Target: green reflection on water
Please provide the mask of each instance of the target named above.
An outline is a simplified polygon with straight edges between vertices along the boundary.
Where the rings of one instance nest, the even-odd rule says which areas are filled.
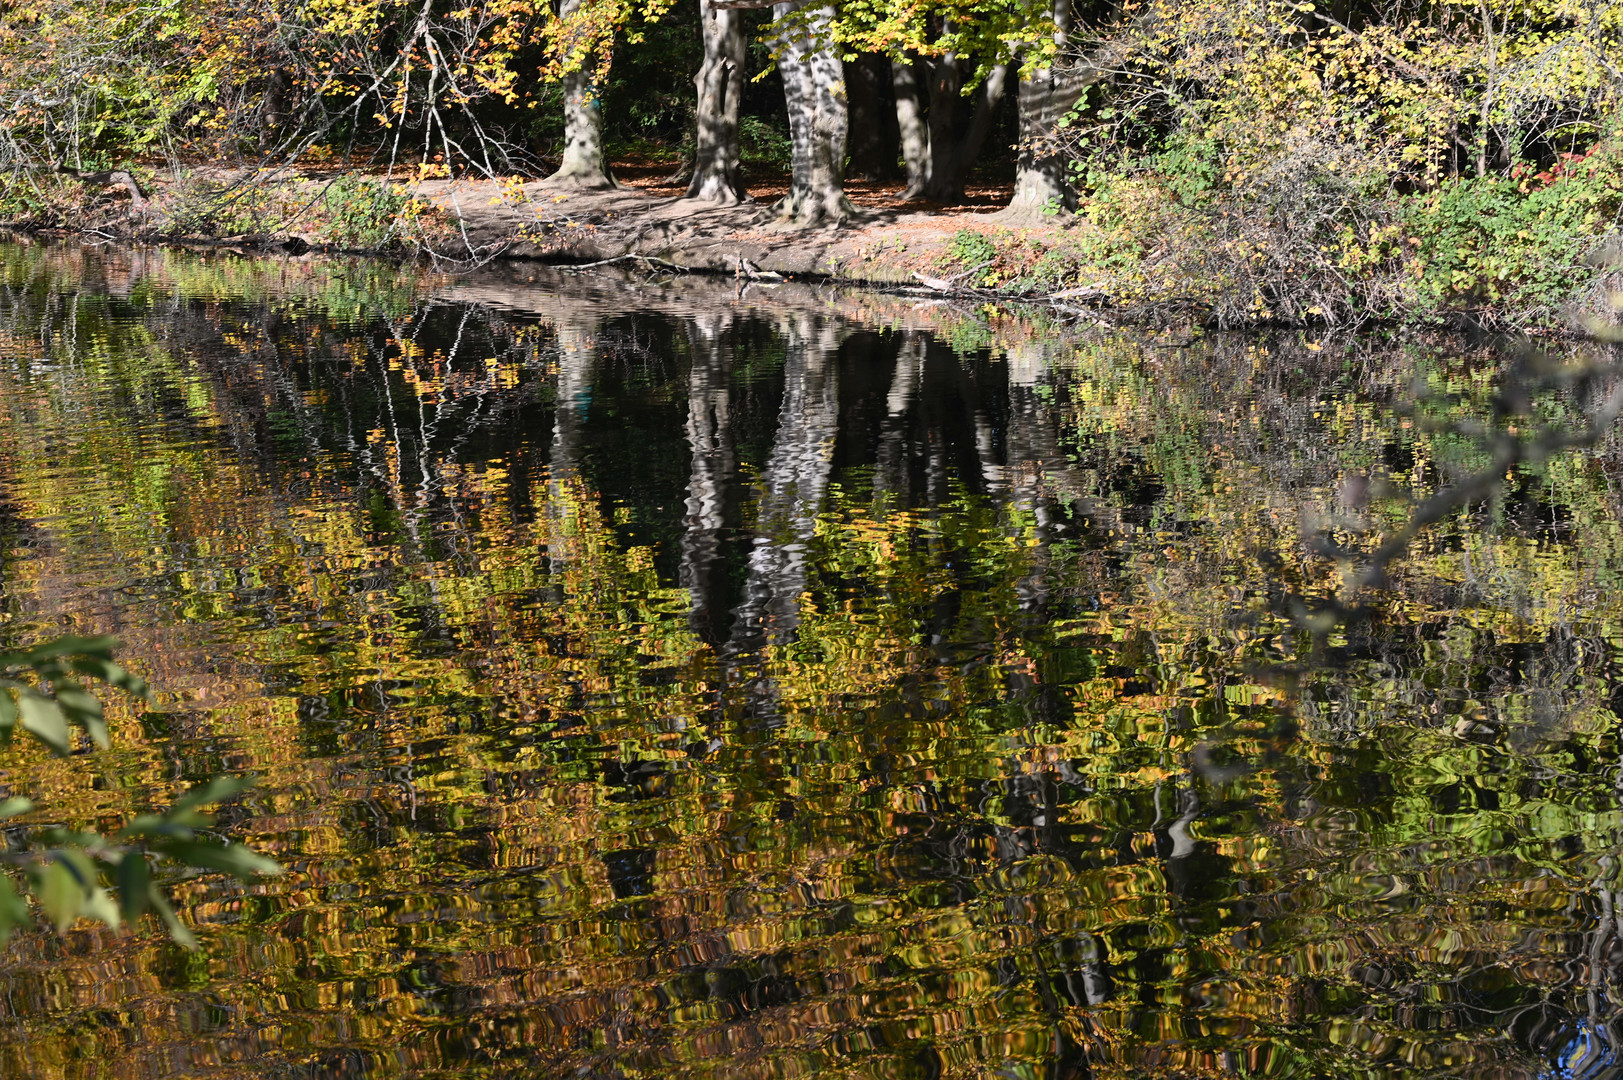
[[[1616,991],[1618,526],[1615,447],[1549,461],[1424,540],[1373,614],[1318,652],[1273,613],[1283,592],[1333,589],[1337,569],[1303,552],[1304,520],[1347,534],[1402,521],[1401,505],[1345,498],[1344,477],[1374,470],[1422,494],[1471,461],[1472,448],[1399,406],[1417,377],[1454,396],[1453,413],[1488,415],[1494,354],[1448,342],[1308,352],[1249,338],[1168,346],[1124,333],[1063,336],[1021,325],[976,329],[999,349],[965,356],[886,315],[828,305],[546,275],[536,284],[447,283],[384,267],[0,247],[0,515],[6,643],[62,630],[114,632],[163,697],[154,713],[115,715],[115,750],[86,766],[18,759],[2,783],[85,821],[117,816],[221,769],[261,773],[263,783],[222,824],[288,866],[287,877],[247,887],[204,876],[169,884],[207,949],[192,957],[151,934],[20,938],[0,975],[0,1072],[20,1076],[1333,1076],[1587,1074],[1610,1060]]]

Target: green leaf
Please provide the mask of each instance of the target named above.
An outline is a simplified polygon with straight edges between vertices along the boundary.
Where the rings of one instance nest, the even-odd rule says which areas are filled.
[[[87,638],[68,635],[33,647],[26,654],[26,662],[33,666],[65,656],[87,655],[109,658],[119,642],[111,636]]]
[[[72,660],[72,667],[78,672],[98,679],[110,685],[122,689],[141,700],[149,700],[151,695],[149,686],[143,679],[129,672],[119,664],[100,657],[86,657]]]
[[[88,890],[83,905],[83,914],[87,917],[100,921],[109,927],[116,930],[121,926],[120,907],[115,903],[105,888],[98,884]]]
[[[137,851],[128,851],[119,862],[117,874],[119,892],[123,915],[126,921],[135,924],[150,907],[149,896],[152,886],[149,867],[145,853]]]
[[[198,944],[195,937],[179,919],[166,898],[156,884],[149,881],[147,893],[147,901],[152,910],[157,912],[168,930],[172,939],[188,950],[195,950]]]
[[[6,819],[27,813],[33,809],[35,804],[28,797],[14,796],[0,802],[0,820]]]
[[[194,868],[218,870],[245,880],[257,876],[277,876],[283,872],[279,864],[240,844],[218,845],[192,841],[172,841],[161,845],[160,851]]]
[[[10,691],[6,689],[0,689],[0,737],[8,742],[18,716],[16,704]]]
[[[31,691],[25,691],[20,694],[19,704],[23,726],[59,756],[66,756],[69,751],[69,732],[65,716],[58,704]]]
[[[139,815],[126,824],[118,835],[123,839],[143,837],[162,837],[186,840],[192,839],[196,825],[189,821],[173,821],[164,816],[149,813]],[[195,818],[204,818],[204,815],[190,815]],[[206,818],[201,824],[208,824]]]
[[[40,871],[36,891],[36,897],[42,909],[54,925],[58,933],[62,933],[77,920],[81,912],[85,896],[85,891],[78,877],[67,865],[60,861],[51,861]]]
[[[102,704],[95,696],[73,682],[63,680],[57,684],[55,699],[70,721],[83,727],[98,748],[105,749],[109,746],[108,730],[104,720]]]
[[[5,872],[0,872],[0,943],[8,938],[13,928],[26,923],[29,919],[29,910],[26,902],[20,894],[11,875]]]
[[[219,776],[213,778],[203,785],[188,792],[175,802],[165,817],[175,819],[185,812],[195,807],[219,803],[253,787],[257,779],[250,776]]]

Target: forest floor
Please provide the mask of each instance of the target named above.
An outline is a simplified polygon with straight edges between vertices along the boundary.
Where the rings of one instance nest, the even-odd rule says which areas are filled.
[[[859,215],[835,227],[792,229],[774,222],[773,206],[787,191],[787,177],[767,176],[749,186],[751,202],[726,207],[684,199],[684,187],[669,182],[670,165],[621,164],[613,166],[620,188],[603,191],[560,191],[537,181],[520,186],[468,179],[426,181],[417,190],[455,225],[460,245],[483,257],[522,258],[571,263],[642,259],[687,270],[793,276],[812,275],[853,282],[912,283],[921,275],[938,281],[955,266],[948,255],[963,232],[995,235],[1015,229],[1023,235],[1060,232],[1064,226],[1051,220],[1008,222],[998,215],[1011,194],[1008,185],[971,184],[963,201],[952,205],[898,201],[902,185],[858,181],[847,183],[846,193]]]
[[[789,188],[787,173],[763,167],[747,173],[749,201],[727,207],[691,200],[671,177],[673,162],[645,159],[614,162],[618,188],[593,191],[555,188],[541,180],[450,178],[398,183],[378,202],[387,177],[334,162],[313,164],[294,171],[197,164],[180,170],[148,167],[139,181],[124,172],[61,178],[39,197],[0,198],[0,227],[26,232],[267,251],[365,252],[402,246],[428,251],[442,267],[475,266],[499,259],[575,264],[621,261],[750,277],[814,277],[854,283],[922,285],[926,290],[971,294],[1025,277],[1033,264],[1076,232],[1076,219],[1032,216],[1011,219],[1004,211],[1012,185],[973,179],[961,200],[951,204],[901,200],[902,184],[855,180],[845,186],[855,214],[834,226],[798,228],[779,223],[773,209]]]

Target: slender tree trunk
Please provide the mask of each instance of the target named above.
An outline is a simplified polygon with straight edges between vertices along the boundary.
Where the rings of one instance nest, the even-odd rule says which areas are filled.
[[[790,129],[792,153],[790,191],[778,208],[778,219],[799,227],[842,222],[856,213],[843,192],[848,117],[843,67],[831,39],[831,10],[820,0],[814,0],[806,26],[791,31],[783,44],[779,68],[783,80]],[[793,0],[775,5],[774,14],[779,20],[804,6],[808,0]]]
[[[564,77],[565,144],[559,169],[545,180],[548,185],[580,189],[603,189],[617,186],[610,173],[604,154],[601,103],[588,61],[582,68]],[[566,19],[574,15],[582,0],[561,0],[560,17]]]
[[[865,53],[845,65],[849,104],[849,175],[884,181],[896,179],[899,153],[896,117],[887,100],[888,61],[877,53]]]
[[[694,167],[687,197],[720,204],[735,204],[750,199],[742,182],[739,140],[739,120],[745,58],[745,44],[740,11],[713,8],[708,0],[700,0],[700,16],[704,50],[703,64],[695,79],[697,87],[697,124]]]
[[[904,200],[921,197],[930,176],[930,134],[924,117],[923,98],[918,83],[915,64],[909,61],[892,60],[892,77],[903,164],[906,171],[907,186],[901,196]]]
[[[1063,114],[1075,100],[1054,68],[1035,71],[1030,78],[1019,81],[1018,96],[1021,138],[1014,193],[1007,211],[1017,215],[1042,213],[1052,207],[1064,208],[1071,196],[1065,177],[1065,161],[1055,150],[1053,135]],[[1055,38],[1062,46],[1065,42],[1070,24],[1069,0],[1054,0]]]
[[[929,179],[924,189],[924,196],[937,202],[955,202],[963,198],[968,172],[980,154],[989,135],[1006,86],[1007,66],[999,65],[991,71],[976,90],[974,100],[975,104],[967,128],[960,138],[955,131],[945,138],[938,138],[935,125],[931,125],[932,166]],[[957,80],[952,81],[953,112],[960,112],[962,99]],[[937,100],[932,96],[931,109],[933,116],[937,106]]]

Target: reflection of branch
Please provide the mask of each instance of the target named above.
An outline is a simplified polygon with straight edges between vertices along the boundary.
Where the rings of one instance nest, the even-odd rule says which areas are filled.
[[[1490,464],[1419,503],[1402,527],[1390,535],[1367,557],[1361,570],[1349,580],[1346,592],[1352,594],[1386,585],[1389,567],[1407,554],[1415,540],[1427,529],[1471,503],[1489,496],[1513,469],[1525,462],[1543,460],[1563,451],[1595,445],[1623,412],[1623,381],[1617,383],[1583,429],[1572,431],[1546,427],[1525,438],[1507,431],[1480,432],[1489,445]],[[1534,396],[1569,383],[1580,394],[1599,380],[1623,374],[1623,368],[1613,365],[1524,382],[1528,367],[1525,359],[1512,371],[1509,384],[1498,398],[1505,416],[1527,416]],[[1364,613],[1363,604],[1343,602],[1339,597],[1317,610],[1309,611],[1302,597],[1293,595],[1287,598],[1295,622],[1319,634]],[[1344,557],[1353,554],[1336,548],[1321,531],[1309,540],[1309,548],[1319,554]],[[1458,434],[1480,434],[1470,425],[1455,422],[1449,429]]]

